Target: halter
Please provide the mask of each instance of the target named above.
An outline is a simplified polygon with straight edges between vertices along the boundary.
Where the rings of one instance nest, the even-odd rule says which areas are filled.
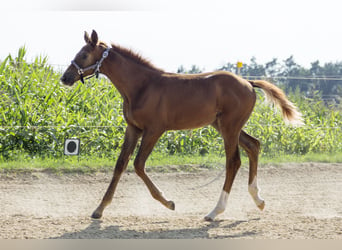
[[[107,58],[110,50],[110,47],[107,47],[105,51],[103,53],[101,59],[94,64],[85,68],[81,68],[73,59],[71,62],[71,64],[75,66],[77,70],[80,77],[81,82],[84,83],[84,79],[83,75],[86,71],[94,69],[94,73],[88,77],[87,76],[86,80],[94,76],[97,78],[99,77],[100,69],[101,65],[105,58]]]

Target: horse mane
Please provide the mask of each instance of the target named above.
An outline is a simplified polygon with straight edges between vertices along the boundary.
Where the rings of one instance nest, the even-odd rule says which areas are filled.
[[[112,49],[124,57],[132,60],[139,64],[152,70],[155,71],[162,73],[164,73],[164,71],[163,70],[156,67],[148,60],[142,57],[142,56],[135,52],[130,49],[128,49],[112,43]]]

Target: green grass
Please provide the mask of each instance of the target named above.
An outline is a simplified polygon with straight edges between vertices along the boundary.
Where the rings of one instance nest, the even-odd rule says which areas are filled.
[[[0,164],[0,172],[14,172],[50,171],[56,173],[83,173],[106,172],[112,172],[116,163],[116,159],[78,156],[66,156],[62,158],[47,158],[43,159],[39,158],[30,160],[24,159],[19,159],[14,161],[2,162]],[[223,169],[225,165],[225,157],[216,155],[199,156],[183,155],[173,155],[173,156],[157,153],[153,153],[146,163],[146,170],[152,172],[167,172],[184,171],[191,172],[205,169],[208,170],[212,170]],[[342,163],[342,153],[322,154],[312,154],[292,156],[294,155],[283,155],[275,157],[259,157],[259,167],[270,164],[279,165],[287,163],[322,162],[323,163]],[[248,167],[248,159],[246,156],[242,156],[242,167]],[[133,161],[132,159],[129,163],[127,170],[129,172],[134,172]]]

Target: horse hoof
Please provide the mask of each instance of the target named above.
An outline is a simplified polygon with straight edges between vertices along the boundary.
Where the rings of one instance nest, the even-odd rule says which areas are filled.
[[[168,201],[167,207],[171,210],[175,210],[175,203],[172,201]]]
[[[100,219],[102,216],[102,214],[96,211],[94,211],[91,217],[91,218],[96,219]]]
[[[209,222],[213,222],[213,218],[209,217],[210,216],[206,216],[205,215],[204,220]]]
[[[258,208],[262,211],[263,210],[265,206],[265,202],[263,200],[262,203],[258,205]]]

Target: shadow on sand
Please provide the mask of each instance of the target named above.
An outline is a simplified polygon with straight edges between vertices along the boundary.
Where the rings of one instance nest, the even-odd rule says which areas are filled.
[[[51,239],[207,239],[211,238],[216,239],[228,239],[246,237],[251,238],[258,233],[255,231],[243,231],[233,234],[230,233],[230,229],[233,229],[237,227],[241,224],[250,222],[252,220],[239,220],[229,224],[223,223],[221,222],[227,222],[223,220],[211,222],[203,222],[202,226],[195,228],[173,229],[168,230],[167,225],[170,221],[165,221],[155,222],[154,224],[166,225],[153,231],[133,230],[114,225],[105,227],[101,226],[103,220],[92,220],[88,227],[80,231],[68,232],[59,237],[55,237]],[[217,228],[227,233],[223,235],[210,234],[209,230]],[[260,219],[251,219],[255,221]]]

